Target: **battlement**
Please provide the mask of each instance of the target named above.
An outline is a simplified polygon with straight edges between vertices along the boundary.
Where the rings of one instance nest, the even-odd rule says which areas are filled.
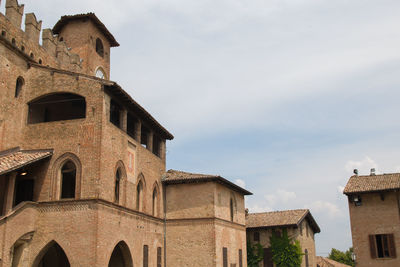
[[[27,58],[39,64],[41,64],[56,68],[64,69],[77,72],[81,72],[82,69],[81,64],[82,60],[80,59],[79,55],[71,53],[69,49],[64,41],[60,41],[58,35],[53,33],[52,29],[42,29],[42,21],[37,19],[34,13],[29,13],[25,14],[25,31],[21,29],[23,14],[24,16],[24,4],[20,5],[17,0],[6,0],[5,6],[6,10],[5,15],[0,12],[0,28],[1,32],[0,41],[8,43],[8,47],[14,50],[19,54],[23,54]],[[40,35],[42,31],[42,44],[40,44]]]

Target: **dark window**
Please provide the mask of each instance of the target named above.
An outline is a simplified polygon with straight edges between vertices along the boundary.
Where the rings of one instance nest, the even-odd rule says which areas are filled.
[[[24,52],[25,51],[25,47],[23,46],[21,46],[21,50]]]
[[[14,206],[15,206],[22,202],[27,201],[33,201],[34,180],[32,179],[27,179],[23,176],[19,175],[16,179],[15,190]]]
[[[226,247],[223,247],[223,267],[228,267],[228,251]]]
[[[38,266],[43,267],[53,266],[62,267],[70,267],[70,264],[66,255],[62,248],[56,243],[55,243],[51,246],[50,246],[39,262]]]
[[[121,117],[122,109],[115,101],[111,100],[110,105],[110,122],[114,124],[116,126],[120,128],[121,128]]]
[[[162,249],[161,247],[157,247],[157,267],[161,267],[162,265]]]
[[[144,245],[143,248],[143,267],[148,267],[148,245]]]
[[[152,215],[154,216],[158,216],[157,207],[158,197],[158,193],[156,188],[155,187],[153,191],[152,206]]]
[[[272,259],[272,253],[271,248],[264,248],[263,250],[264,254],[263,263],[264,267],[274,267]]]
[[[16,42],[15,38],[12,38],[12,43],[15,47],[16,44]]]
[[[254,232],[254,236],[253,237],[254,241],[259,242],[260,240],[260,233],[258,232]]]
[[[19,95],[21,91],[24,84],[24,79],[20,76],[19,76],[16,81],[15,96],[16,99]]]
[[[42,64],[42,59],[39,59],[38,63],[41,64]]]
[[[161,140],[158,136],[154,135],[153,136],[153,153],[159,157],[160,157],[161,153],[160,154],[161,146]]]
[[[309,262],[308,251],[309,250],[305,249],[305,261],[306,267],[309,267]]]
[[[67,161],[63,166],[61,170],[61,180],[62,178],[61,185],[62,183],[61,190],[61,197],[62,199],[67,198],[75,198],[76,184],[76,167],[74,163],[70,161]]]
[[[137,196],[136,209],[139,211],[143,210],[142,209],[142,196],[143,186],[142,181],[140,181],[137,186]]]
[[[6,31],[2,30],[1,34],[3,37],[6,36]]]
[[[138,122],[138,121],[132,114],[128,113],[127,116],[127,131],[128,135],[135,139],[136,139],[136,126]]]
[[[34,58],[34,54],[32,53],[30,53],[30,57],[33,59]]]
[[[234,217],[234,205],[232,197],[230,200],[230,219],[233,223]]]
[[[63,37],[60,37],[59,41],[61,42],[64,41]]]
[[[120,169],[118,169],[116,173],[115,180],[115,195],[114,200],[117,204],[119,202],[120,190],[120,184],[121,176]]]
[[[104,47],[102,42],[98,37],[96,40],[96,51],[99,56],[104,57]]]
[[[239,267],[243,267],[243,262],[242,251],[243,250],[239,249]]]
[[[149,129],[142,124],[141,129],[141,143],[143,147],[147,148],[149,147],[148,142],[149,133],[150,133]]]
[[[374,258],[396,258],[396,250],[394,240],[394,235],[392,234],[379,234],[377,235],[371,235],[369,236],[370,246],[371,257]]]
[[[32,124],[36,123],[57,121],[64,120],[71,120],[76,119],[85,118],[86,114],[86,105],[85,98],[81,96],[69,93],[58,93],[43,97],[30,103],[29,104],[29,111],[28,122]]]

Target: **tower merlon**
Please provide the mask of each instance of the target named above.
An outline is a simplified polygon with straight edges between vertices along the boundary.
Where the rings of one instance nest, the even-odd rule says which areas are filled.
[[[36,43],[38,43],[42,24],[42,21],[37,21],[36,17],[34,13],[27,13],[25,17],[25,31],[27,38],[31,40]]]
[[[42,45],[44,49],[48,51],[48,53],[55,57],[56,55],[56,51],[57,43],[56,45],[57,40],[57,36],[54,36],[52,30],[48,28],[49,29],[43,29],[42,34]]]
[[[21,27],[23,13],[24,11],[24,5],[19,5],[17,0],[6,0],[6,17],[10,20],[12,24],[19,28]],[[1,4],[1,0],[0,2]]]

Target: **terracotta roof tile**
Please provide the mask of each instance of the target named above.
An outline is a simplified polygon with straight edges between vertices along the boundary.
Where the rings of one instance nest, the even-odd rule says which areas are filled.
[[[252,195],[252,193],[237,185],[218,175],[214,175],[200,174],[186,172],[174,170],[169,170],[163,175],[162,179],[163,183],[168,184],[190,183],[203,182],[209,182],[213,181],[218,182],[227,186],[238,192],[239,192],[245,195]]]
[[[332,260],[331,259],[319,256],[317,256],[316,259],[318,265],[322,267],[351,267],[351,266],[346,264],[340,263],[336,261]]]
[[[53,153],[52,150],[21,150],[18,148],[0,152],[0,175],[5,174],[12,171],[20,168],[35,162],[48,157],[52,156]]]
[[[249,213],[246,217],[246,228],[266,228],[279,227],[298,226],[301,222],[303,220],[307,217],[310,224],[313,228],[314,232],[319,233],[320,229],[316,223],[309,210],[307,209],[299,209],[295,210],[289,210],[268,212],[258,213]]]
[[[389,190],[400,189],[400,173],[395,173],[391,174],[372,175],[364,176],[359,176],[355,175],[350,178],[343,192],[344,194],[361,193],[379,191],[385,191]]]

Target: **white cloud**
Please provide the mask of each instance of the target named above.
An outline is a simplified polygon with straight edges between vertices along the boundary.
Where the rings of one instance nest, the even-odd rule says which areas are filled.
[[[345,187],[340,185],[338,186],[337,187],[337,191],[341,194],[343,194],[343,191]]]
[[[270,207],[264,205],[258,204],[253,204],[255,205],[250,205],[246,207],[248,208],[250,213],[268,212],[273,211],[274,210]]]
[[[321,213],[325,214],[330,218],[342,217],[343,215],[342,211],[334,204],[330,202],[318,200],[318,201],[313,202],[310,204],[304,206],[305,208],[310,209],[312,213]]]
[[[241,187],[244,188],[245,188],[246,185],[244,180],[240,179],[236,179],[235,181],[235,185],[236,184]]]
[[[294,192],[278,189],[275,193],[271,194],[268,194],[264,196],[269,206],[274,206],[277,204],[283,203],[285,204],[295,199],[296,197],[296,193]]]
[[[358,169],[360,175],[361,174],[369,174],[371,168],[375,168],[377,173],[378,171],[378,165],[373,159],[368,156],[365,156],[364,159],[358,161],[356,160],[350,160],[346,162],[345,167],[346,171],[351,172],[355,169]]]

